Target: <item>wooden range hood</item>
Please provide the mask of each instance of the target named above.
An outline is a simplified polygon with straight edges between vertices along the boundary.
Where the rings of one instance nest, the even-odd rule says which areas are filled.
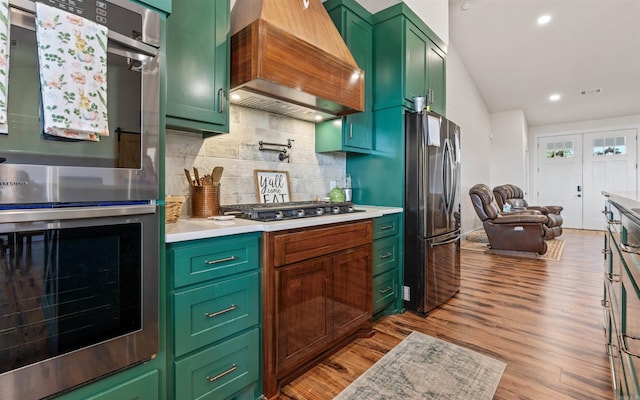
[[[320,0],[237,0],[231,14],[231,102],[314,122],[316,114],[324,117],[345,115],[362,111],[364,107],[364,72],[358,66]]]

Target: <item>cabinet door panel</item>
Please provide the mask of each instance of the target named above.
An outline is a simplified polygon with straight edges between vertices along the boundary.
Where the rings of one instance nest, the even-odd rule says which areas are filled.
[[[173,2],[173,14],[167,19],[167,43],[166,47],[167,75],[167,124],[171,127],[193,130],[205,129],[228,131],[228,102],[226,94],[229,86],[228,58],[229,54],[229,0],[192,0],[188,2]]]
[[[372,145],[372,128],[370,112],[371,102],[371,79],[373,79],[373,74],[371,70],[372,60],[372,29],[370,24],[361,18],[351,13],[346,13],[346,35],[345,40],[356,62],[360,68],[364,70],[365,76],[365,111],[351,115],[346,117],[346,123],[343,127],[344,145],[347,146],[370,150]]]
[[[429,44],[429,39],[412,24],[407,23],[406,34],[406,41],[405,66],[406,70],[405,91],[405,99],[411,101],[414,97],[425,96],[427,92],[427,55]]]
[[[372,311],[371,283],[372,279],[371,270],[371,246],[361,246],[357,248],[341,253],[333,257],[333,311],[334,333],[336,338],[352,333],[360,327],[362,323],[371,319]]]
[[[328,256],[303,262],[277,270],[275,274],[276,287],[280,290],[277,294],[276,314],[278,330],[278,360],[281,370],[286,370],[300,362],[304,362],[330,343],[332,339],[332,328],[330,318],[332,305],[331,301],[330,274],[331,260]]]
[[[427,50],[427,70],[428,74],[427,81],[431,97],[429,103],[432,111],[445,116],[446,106],[446,81],[445,56],[431,41]]]

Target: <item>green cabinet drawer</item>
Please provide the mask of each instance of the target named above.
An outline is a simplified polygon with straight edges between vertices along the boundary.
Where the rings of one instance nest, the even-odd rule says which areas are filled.
[[[373,278],[373,313],[383,310],[387,306],[395,301],[397,297],[398,284],[397,277],[397,270],[394,269]]]
[[[260,262],[259,237],[253,235],[244,237],[228,237],[200,240],[191,242],[172,244],[169,248],[169,254],[173,269],[174,288],[177,288],[192,284],[223,277],[258,268]]]
[[[398,252],[399,241],[398,236],[375,240],[373,244],[373,276],[375,276],[390,269],[398,267],[398,262],[399,250]]]
[[[174,320],[175,356],[178,357],[196,349],[222,339],[259,323],[259,299],[260,295],[259,274],[255,272],[248,275],[217,282],[204,286],[184,291],[174,294]]]
[[[373,222],[373,240],[378,239],[384,237],[395,235],[399,233],[399,219],[398,214],[389,214],[381,217],[375,218]]]
[[[99,394],[86,398],[86,400],[159,400],[159,377],[158,370],[153,370],[121,384]]]
[[[260,366],[259,351],[259,331],[257,328],[236,337],[188,357],[174,363],[175,383],[175,398],[182,400],[196,399],[201,400],[214,400],[225,399],[258,380]]]

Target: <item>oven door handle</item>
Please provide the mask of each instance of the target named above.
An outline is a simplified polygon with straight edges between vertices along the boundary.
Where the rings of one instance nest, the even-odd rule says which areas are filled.
[[[146,214],[156,214],[156,204],[141,204],[139,205],[112,206],[73,207],[65,208],[61,208],[4,210],[0,211],[0,223],[14,223],[35,222],[52,221],[109,217],[132,216]]]
[[[35,31],[35,19],[36,7],[35,2],[26,0],[10,0],[12,14],[10,20],[12,25],[16,25],[29,30]],[[108,35],[109,41],[124,46],[141,54],[148,56],[156,57],[158,54],[158,49],[152,46],[126,36],[120,33],[110,30],[109,29]]]

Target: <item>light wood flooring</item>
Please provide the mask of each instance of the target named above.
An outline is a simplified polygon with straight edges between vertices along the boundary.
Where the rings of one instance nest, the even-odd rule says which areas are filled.
[[[574,399],[596,400],[612,398],[611,378],[603,328],[603,314],[600,304],[603,291],[603,232],[566,230],[561,237],[566,241],[562,259],[558,261],[530,260],[488,255],[481,252],[462,250],[461,289],[456,296],[424,318],[409,312],[399,315],[383,317],[374,324],[376,334],[370,339],[358,339],[282,389],[281,400],[318,400],[331,399],[412,331],[416,330],[471,349],[504,361],[507,366],[493,399],[565,400]]]

